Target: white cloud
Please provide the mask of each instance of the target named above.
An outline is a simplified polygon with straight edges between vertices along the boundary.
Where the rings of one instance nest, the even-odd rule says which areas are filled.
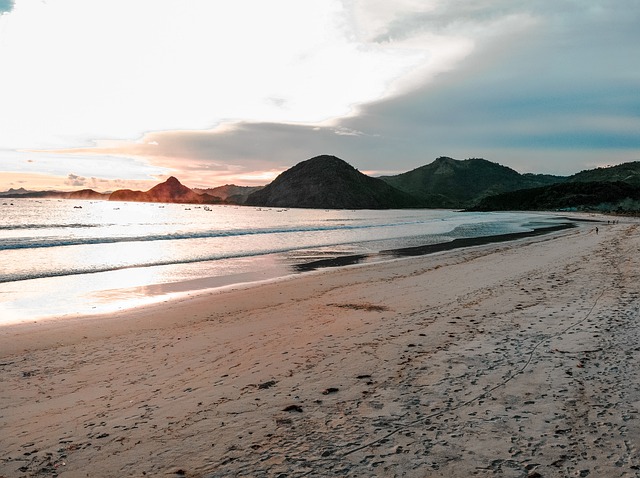
[[[51,148],[87,145],[90,140],[109,138],[135,138],[147,131],[173,129],[203,129],[229,119],[258,121],[316,122],[350,113],[353,106],[378,99],[388,92],[392,82],[427,60],[427,49],[367,43],[354,38],[347,12],[339,1],[257,0],[235,0],[231,3],[196,0],[179,4],[166,0],[110,1],[62,0],[47,2],[18,1],[12,14],[4,16],[0,41],[0,64],[4,73],[0,78],[0,91],[6,92],[0,123],[5,148]]]
[[[170,2],[166,0],[57,0],[53,1],[17,0],[11,12],[0,16],[0,171],[47,173],[66,178],[69,173],[111,179],[116,174],[140,180],[167,173],[215,182],[215,176],[241,172],[256,179],[264,170],[270,173],[317,154],[330,153],[354,162],[360,169],[386,170],[391,157],[398,170],[419,166],[439,155],[482,156],[509,164],[513,156],[533,158],[535,148],[556,148],[575,158],[584,158],[584,148],[615,146],[620,158],[629,158],[637,149],[636,123],[638,63],[634,61],[639,10],[637,0],[621,0],[614,6],[607,0],[532,0],[526,3],[507,0],[255,0]],[[15,153],[16,148],[41,152]]]

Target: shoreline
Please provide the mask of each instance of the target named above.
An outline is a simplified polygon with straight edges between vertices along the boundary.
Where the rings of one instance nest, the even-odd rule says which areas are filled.
[[[433,236],[409,236],[404,238],[372,239],[359,243],[342,243],[335,246],[318,246],[285,252],[246,256],[201,262],[194,266],[188,263],[165,266],[140,267],[30,279],[29,283],[11,282],[0,284],[0,294],[5,298],[0,307],[0,327],[13,323],[52,320],[62,316],[73,317],[111,313],[214,290],[278,279],[292,274],[303,273],[326,267],[334,267],[384,261],[405,255],[409,245],[421,253],[430,253],[498,241],[521,238],[540,233],[538,229],[552,232],[557,226],[545,229],[563,218],[546,214],[541,222],[534,220],[527,226],[534,230],[517,233],[461,239]],[[437,239],[449,242],[430,244]],[[295,254],[302,251],[307,254]]]
[[[640,294],[638,290],[640,227],[636,221],[601,227],[598,235],[587,226],[546,235],[376,263],[316,271],[277,282],[210,293],[110,315],[108,320],[74,319],[0,328],[0,427],[0,476],[36,476],[44,470],[65,477],[83,476],[89,470],[97,476],[286,476],[491,476],[500,473],[510,476],[635,476],[640,465],[640,357],[635,351],[640,340]]]
[[[314,273],[352,266],[372,266],[411,257],[448,252],[497,243],[521,240],[577,227],[580,222],[598,222],[602,219],[566,218],[569,222],[551,226],[535,227],[531,231],[467,238],[458,238],[447,242],[380,251],[376,253],[348,255],[289,265],[291,274],[277,274],[264,279],[258,278],[259,272],[241,274],[249,280],[226,283],[224,277],[202,278],[164,284],[155,284],[130,290],[142,289],[155,292],[137,305],[122,305],[112,310],[88,313],[77,313],[36,317],[31,320],[25,319],[0,325],[0,356],[16,349],[13,345],[3,340],[3,328],[9,327],[22,333],[42,337],[46,335],[59,338],[57,343],[64,343],[62,330],[69,326],[85,326],[87,322],[94,322],[98,330],[110,330],[114,327],[104,327],[100,321],[113,321],[113,316],[119,316],[118,322],[123,322],[119,329],[125,330],[130,316],[135,320],[140,316],[151,315],[155,309],[177,306],[186,303],[233,292],[249,290],[294,280],[309,273]],[[45,340],[41,338],[41,342],[47,345],[54,344],[53,340]],[[104,295],[109,295],[109,291],[104,291]],[[388,257],[379,261],[374,259]],[[281,263],[279,269],[286,267]],[[87,333],[97,333],[93,330]]]
[[[294,265],[295,270],[302,272],[314,271],[324,268],[342,267],[359,264],[367,260],[372,260],[380,257],[391,256],[395,258],[415,256],[420,256],[458,249],[517,240],[552,233],[578,226],[573,223],[564,223],[553,226],[536,227],[529,231],[464,238],[457,238],[446,242],[416,246],[382,250],[377,253],[367,254],[357,254],[318,260]]]

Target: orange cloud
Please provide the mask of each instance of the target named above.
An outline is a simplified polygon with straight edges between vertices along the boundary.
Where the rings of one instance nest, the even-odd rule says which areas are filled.
[[[233,184],[247,186],[266,185],[291,164],[280,165],[276,162],[257,158],[256,145],[236,145],[231,149],[226,141],[225,135],[235,130],[236,124],[225,124],[213,130],[199,131],[166,131],[146,133],[139,141],[115,140],[100,140],[92,147],[31,151],[41,153],[51,153],[67,155],[133,158],[163,169],[177,177],[182,182],[191,187],[213,187],[225,184]]]

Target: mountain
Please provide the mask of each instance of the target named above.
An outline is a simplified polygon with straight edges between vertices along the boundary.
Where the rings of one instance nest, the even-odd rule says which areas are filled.
[[[640,211],[640,161],[634,161],[614,166],[585,170],[566,178],[563,183],[544,187],[524,189],[484,198],[471,210],[485,211],[496,210],[593,210],[605,212],[636,213]]]
[[[20,197],[25,194],[33,193],[35,191],[30,191],[25,189],[22,187],[17,189],[11,188],[9,190],[2,192],[0,192],[0,197]]]
[[[261,206],[322,208],[346,208],[350,209],[419,207],[464,208],[476,210],[602,208],[609,210],[637,211],[635,188],[640,188],[640,161],[630,162],[614,166],[583,171],[568,177],[537,174],[521,174],[507,167],[482,159],[457,160],[442,156],[429,164],[399,175],[375,178],[364,175],[344,161],[334,156],[323,155],[302,162],[286,171],[265,188],[227,185],[209,189],[189,189],[173,176],[147,191],[118,190],[112,193],[99,193],[90,189],[70,192],[56,191],[32,191],[22,188],[0,192],[0,197],[11,198],[108,199],[114,201],[123,201],[216,204],[244,204]],[[507,194],[516,190],[519,194]]]
[[[250,194],[263,188],[263,186],[252,187],[248,186],[239,186],[231,184],[226,185],[213,188],[203,189],[194,188],[193,190],[199,194],[208,194],[208,195],[220,198],[220,200],[230,204],[243,205]]]
[[[619,165],[607,167],[602,167],[590,170],[585,170],[571,176],[566,180],[569,182],[584,182],[605,181],[612,182],[621,181],[636,186],[640,186],[640,161],[623,163]]]
[[[378,209],[412,207],[418,205],[418,201],[409,195],[394,188],[380,179],[370,177],[360,172],[344,161],[334,156],[321,155],[299,163],[281,174],[271,183],[260,190],[251,194],[245,204],[254,206],[335,209]]]
[[[206,202],[206,198],[187,187],[181,184],[179,180],[172,176],[167,179],[166,181],[155,186],[148,191],[146,193],[150,202],[168,202],[193,203]]]
[[[419,199],[428,207],[460,208],[472,206],[485,197],[509,191],[540,186],[562,182],[565,178],[556,176],[528,174],[523,175],[510,168],[482,159],[457,160],[447,157],[440,157],[431,163],[408,172],[393,176],[380,177],[387,183]]]
[[[99,200],[107,200],[111,194],[107,193],[100,193],[95,191],[91,189],[82,189],[84,190],[75,191],[68,193],[67,196],[68,199]]]
[[[0,193],[0,197],[5,198],[36,198],[40,199],[45,198],[56,198],[65,199],[69,193],[67,192],[51,190],[39,191],[31,191],[22,188],[18,189],[11,189],[5,192]]]
[[[179,180],[174,177],[170,177],[164,182],[157,185],[145,192],[126,189],[114,191],[109,197],[109,201],[124,201],[143,202],[166,203],[184,203],[207,204],[217,204],[222,202],[219,198],[211,196],[207,194],[198,194],[191,189],[181,184]]]
[[[514,191],[485,198],[476,206],[470,209],[476,211],[525,210],[597,210],[605,212],[640,212],[640,187],[621,181],[610,182],[604,181],[597,182],[569,182],[537,188]]]
[[[11,189],[5,192],[0,193],[0,197],[7,198],[18,198],[31,199],[35,198],[42,199],[46,198],[69,199],[81,199],[104,200],[108,199],[110,193],[99,193],[90,189],[86,189],[72,192],[47,190],[45,191],[30,191],[23,188]]]
[[[261,188],[235,186],[229,185],[205,190],[191,189],[181,184],[179,180],[174,177],[170,177],[166,181],[155,186],[147,191],[139,191],[127,189],[118,190],[111,193],[100,193],[90,189],[85,189],[71,192],[61,191],[30,191],[23,188],[17,189],[10,189],[4,192],[0,192],[0,198],[40,198],[81,199],[142,202],[167,203],[222,204],[220,203],[242,204],[248,195]],[[219,197],[211,192],[219,192],[223,197]]]

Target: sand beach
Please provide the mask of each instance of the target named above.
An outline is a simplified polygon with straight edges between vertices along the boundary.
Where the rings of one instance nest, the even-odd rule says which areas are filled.
[[[378,476],[391,477],[636,477],[640,471],[640,220],[621,218],[615,225],[603,220],[540,236],[370,264],[320,270],[268,283],[232,288],[101,317],[69,318],[0,327],[0,477],[123,477],[162,476],[213,477],[239,476],[270,477]]]

